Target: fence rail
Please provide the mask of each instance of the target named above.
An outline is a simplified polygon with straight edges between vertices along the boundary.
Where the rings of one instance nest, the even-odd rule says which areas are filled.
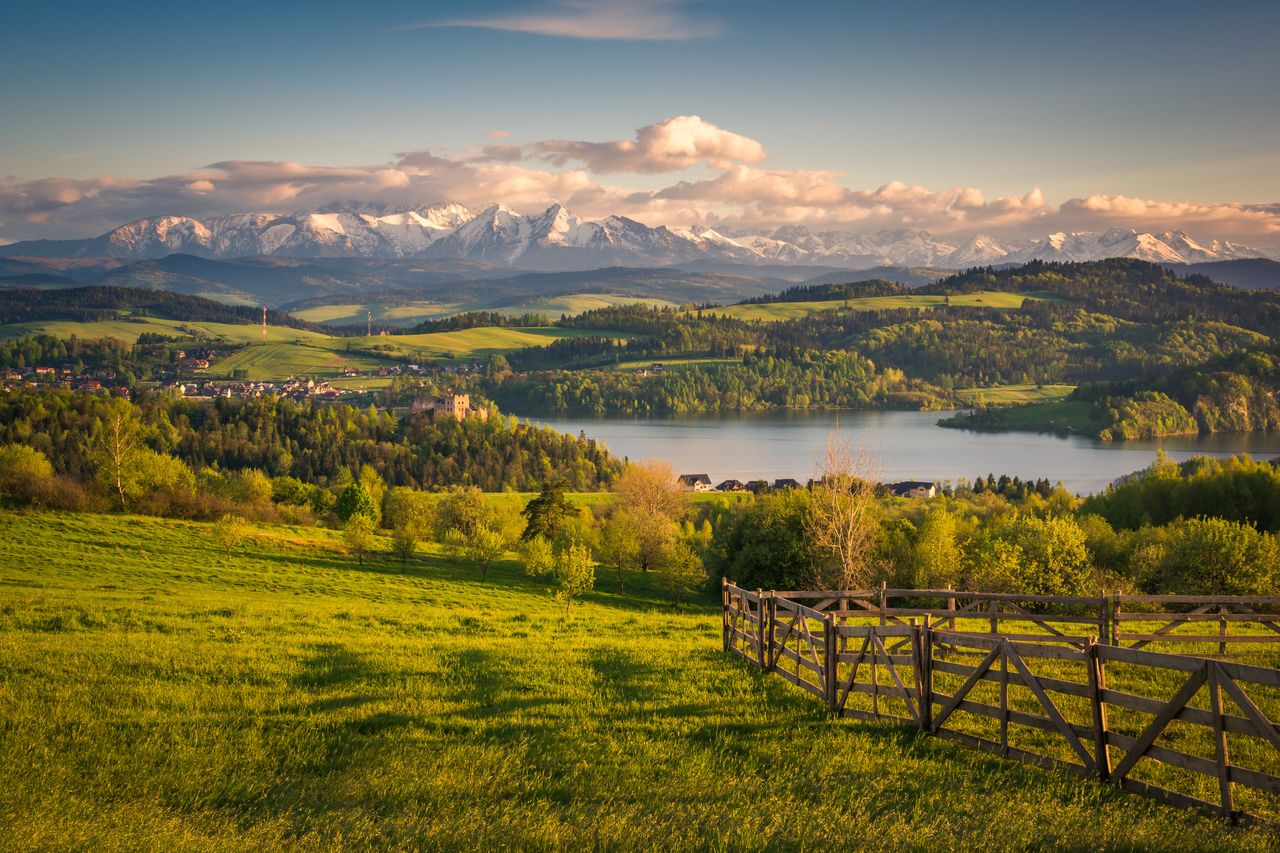
[[[1001,756],[1106,782],[1178,806],[1197,808],[1235,822],[1280,823],[1280,697],[1280,669],[1105,643],[1110,635],[1065,636],[1052,625],[1094,624],[1088,616],[971,609],[995,602],[1020,607],[1028,597],[935,590],[882,590],[849,592],[749,592],[724,581],[724,648],[816,695],[836,714],[863,719],[888,719]],[[1211,613],[1206,608],[1251,607],[1280,600],[1118,596],[1094,599],[1039,596],[1036,604],[1068,604],[1106,614],[1106,627],[1135,622],[1198,616],[1190,624],[1234,615],[1218,625],[1280,618],[1254,612]],[[926,599],[934,595],[953,599],[945,610],[887,607],[884,602],[895,597]],[[1191,607],[1189,612],[1126,612],[1100,603]],[[953,630],[956,620],[991,617],[989,632]],[[1048,629],[1041,632],[998,633],[1005,619]],[[1117,631],[1121,638],[1144,646],[1152,635],[1164,641],[1170,632],[1150,631],[1140,635]],[[1249,635],[1254,642],[1273,641],[1269,634]],[[880,624],[853,624],[870,617]]]

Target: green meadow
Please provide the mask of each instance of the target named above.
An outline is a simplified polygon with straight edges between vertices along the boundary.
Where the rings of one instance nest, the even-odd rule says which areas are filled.
[[[889,725],[833,720],[817,701],[776,676],[763,676],[721,650],[719,603],[709,598],[673,609],[643,575],[628,576],[623,590],[609,571],[567,616],[547,590],[505,561],[487,579],[430,549],[404,566],[384,555],[358,565],[329,530],[262,525],[231,555],[214,545],[208,525],[135,516],[0,514],[0,812],[0,847],[10,850],[85,849],[639,849],[822,848],[1263,850],[1277,840],[1068,776],[1027,767]]]
[[[1074,391],[1076,386],[1061,384],[1012,384],[960,390],[956,392],[961,401],[970,405],[987,405],[1010,406],[1031,403],[1054,402],[1062,401]]]
[[[832,300],[729,305],[712,309],[715,314],[744,320],[777,321],[798,319],[818,312],[838,310],[869,311],[908,308],[930,308],[945,305],[1007,309],[1018,309],[1027,298],[1035,299],[1046,298],[1044,294],[1032,294],[997,291],[980,291],[949,296],[926,294],[906,294],[891,296],[859,297],[846,300]]]

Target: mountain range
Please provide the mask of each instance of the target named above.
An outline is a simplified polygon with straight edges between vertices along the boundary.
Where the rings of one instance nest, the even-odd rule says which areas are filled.
[[[704,227],[651,227],[623,216],[583,220],[556,203],[538,214],[522,215],[499,203],[476,212],[454,203],[397,211],[354,202],[288,215],[250,213],[199,219],[186,216],[159,216],[130,222],[95,238],[76,240],[32,240],[0,246],[0,256],[38,258],[109,258],[140,261],[180,254],[220,260],[251,257],[467,260],[501,268],[541,271],[589,270],[615,266],[646,267],[682,265],[808,266],[861,270],[882,265],[952,269],[1043,260],[1086,261],[1127,256],[1167,264],[1190,264],[1260,258],[1280,259],[1280,253],[1226,241],[1197,239],[1178,231],[1147,233],[1126,229],[1050,234],[1039,240],[1009,240],[983,233],[959,240],[910,229],[887,229],[858,234],[790,225],[762,233]]]

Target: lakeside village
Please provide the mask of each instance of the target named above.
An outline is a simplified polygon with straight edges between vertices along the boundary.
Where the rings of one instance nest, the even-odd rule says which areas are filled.
[[[812,489],[817,481],[810,479],[805,485],[792,478],[779,478],[771,482],[763,479],[744,482],[734,479],[729,479],[713,486],[711,478],[706,474],[683,474],[678,477],[679,484],[685,491],[703,493],[708,492],[761,494],[767,492],[806,488]],[[933,482],[917,481],[902,481],[890,483],[880,485],[884,493],[903,498],[928,499],[935,497],[938,493],[937,484]]]
[[[308,376],[295,377],[279,382],[249,380],[246,376],[220,377],[209,376],[209,371],[217,356],[215,350],[176,350],[174,362],[167,378],[141,384],[179,396],[195,399],[252,399],[275,395],[296,400],[311,399],[348,399],[368,393],[368,389],[337,387],[327,380]],[[0,385],[5,392],[23,387],[56,387],[80,392],[107,393],[127,398],[131,396],[131,388],[119,383],[116,371],[86,369],[68,365],[41,365],[7,369],[4,373]],[[429,369],[417,364],[380,366],[377,370],[362,371],[351,367],[342,368],[342,380],[363,379],[383,379],[426,374]],[[432,370],[463,374],[480,370],[483,365],[479,362],[438,367]]]

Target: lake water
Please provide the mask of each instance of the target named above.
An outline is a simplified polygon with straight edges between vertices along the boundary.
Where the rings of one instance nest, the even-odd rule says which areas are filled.
[[[803,482],[813,475],[816,462],[826,448],[829,431],[836,426],[853,447],[865,447],[876,457],[880,479],[942,481],[993,474],[1060,481],[1076,493],[1098,492],[1118,477],[1148,466],[1161,448],[1178,461],[1198,455],[1226,456],[1244,452],[1267,459],[1280,455],[1280,435],[1254,434],[1170,438],[1148,441],[1102,442],[1082,437],[1029,433],[983,433],[937,427],[937,421],[952,413],[879,411],[871,412],[801,412],[632,418],[542,418],[534,420],[570,434],[582,433],[604,442],[613,454],[634,460],[665,459],[680,473],[708,473],[713,481],[794,478]]]

